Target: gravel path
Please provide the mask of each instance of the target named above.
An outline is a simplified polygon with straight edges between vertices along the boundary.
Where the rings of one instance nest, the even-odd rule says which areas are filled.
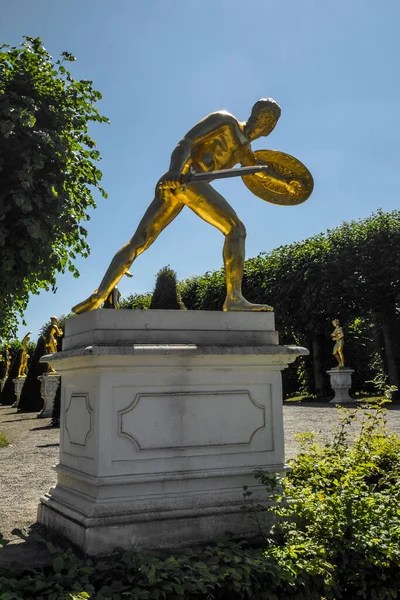
[[[306,403],[302,404],[286,403],[284,407],[285,450],[286,460],[296,457],[299,448],[294,436],[299,433],[306,432],[310,432],[330,437],[335,427],[340,423],[337,410],[334,405],[318,403],[319,404]],[[387,426],[389,431],[400,435],[400,406],[396,406],[387,410]]]
[[[0,531],[6,538],[15,527],[24,528],[35,522],[39,498],[55,484],[56,477],[52,467],[58,460],[59,429],[50,428],[50,419],[37,419],[35,414],[20,413],[8,406],[0,407],[0,431],[8,436],[11,446],[0,449]],[[328,435],[338,422],[337,412],[332,406],[320,404],[285,404],[284,409],[286,459],[293,458],[299,449],[294,437],[297,432],[312,431]],[[388,410],[388,428],[400,435],[400,407]]]
[[[19,413],[9,406],[0,406],[0,431],[7,436],[11,446],[0,448],[0,533],[7,537],[14,528],[24,528],[35,522],[39,497],[54,485],[56,478],[52,466],[58,462],[59,436],[59,429],[49,427],[51,419],[38,419],[35,413]]]

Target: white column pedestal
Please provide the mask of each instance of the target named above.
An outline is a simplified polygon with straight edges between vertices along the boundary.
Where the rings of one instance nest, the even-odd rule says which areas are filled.
[[[26,379],[26,377],[21,377],[13,379],[14,389],[16,397],[16,401],[13,403],[12,408],[18,408],[19,406],[20,398],[22,391],[22,389]]]
[[[354,373],[354,369],[344,368],[337,369],[333,369],[326,372],[330,375],[330,380],[331,386],[334,391],[334,398],[329,402],[335,404],[356,404],[356,401],[349,396],[349,390],[352,384],[352,373]]]
[[[60,376],[57,374],[45,374],[37,377],[41,384],[41,396],[44,402],[43,409],[38,413],[37,418],[52,418],[53,412],[54,402],[57,391],[60,384]]]
[[[303,348],[279,346],[272,313],[232,313],[193,311],[152,311],[96,310],[67,321],[63,352],[43,357],[43,362],[50,362],[62,378],[60,437],[60,462],[57,468],[57,485],[41,501],[38,512],[38,522],[65,536],[88,554],[103,554],[118,548],[178,548],[226,538],[232,533],[239,537],[254,537],[258,530],[253,520],[244,510],[243,485],[253,492],[250,501],[256,504],[269,502],[264,489],[255,479],[254,472],[259,469],[275,472],[285,472],[281,379],[280,371],[298,356],[309,353]]]

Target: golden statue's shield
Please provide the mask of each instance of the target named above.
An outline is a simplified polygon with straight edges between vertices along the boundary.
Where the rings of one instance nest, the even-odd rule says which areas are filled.
[[[273,180],[267,173],[259,173],[242,176],[242,180],[250,191],[262,199],[271,203],[279,205],[292,206],[300,204],[307,200],[313,191],[314,182],[311,174],[305,166],[299,160],[292,156],[283,152],[272,150],[258,150],[254,152],[258,164],[265,164],[269,166],[279,175],[285,178],[289,183],[287,190],[282,189],[282,185]]]

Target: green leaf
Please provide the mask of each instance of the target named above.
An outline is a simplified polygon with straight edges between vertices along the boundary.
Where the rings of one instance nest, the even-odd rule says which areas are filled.
[[[53,542],[46,542],[46,546],[49,551],[51,554],[55,554],[57,553],[57,549],[56,548],[52,543]]]
[[[64,559],[60,556],[58,556],[54,559],[53,564],[53,569],[55,573],[61,573],[64,567]]]

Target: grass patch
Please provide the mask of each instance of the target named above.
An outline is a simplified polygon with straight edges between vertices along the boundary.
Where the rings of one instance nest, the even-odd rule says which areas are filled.
[[[317,396],[313,394],[309,394],[305,395],[297,395],[286,398],[284,400],[285,403],[295,403],[304,402],[317,401]]]
[[[0,432],[0,448],[5,447],[7,447],[9,444],[10,443],[6,435]]]
[[[332,396],[322,397],[318,397],[314,394],[310,394],[302,395],[298,395],[292,396],[284,399],[285,404],[290,403],[312,402],[319,403],[326,403],[328,398],[332,398]],[[374,404],[378,404],[384,402],[388,402],[388,398],[384,395],[374,396],[369,396],[358,393],[351,396],[354,400],[361,403]]]

